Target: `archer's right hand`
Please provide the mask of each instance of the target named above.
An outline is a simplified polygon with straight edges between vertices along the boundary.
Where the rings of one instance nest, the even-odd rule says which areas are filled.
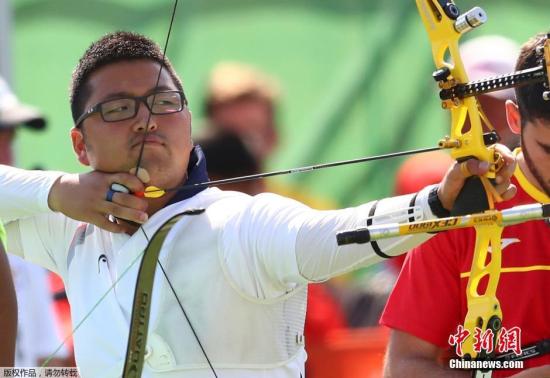
[[[127,173],[105,173],[97,171],[81,174],[67,174],[60,177],[51,188],[48,199],[48,204],[51,210],[60,212],[73,219],[93,224],[110,232],[121,233],[126,231],[126,227],[109,218],[109,215],[141,224],[147,221],[148,215],[146,211],[148,205],[147,200],[128,193],[116,192],[112,197],[112,201],[108,201],[107,196],[112,184],[117,183],[127,187],[131,193],[144,192],[144,183],[134,175]]]

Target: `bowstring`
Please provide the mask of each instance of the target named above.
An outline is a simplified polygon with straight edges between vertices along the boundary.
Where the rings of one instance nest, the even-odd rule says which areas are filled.
[[[164,268],[161,263],[159,258],[157,258],[157,262],[181,310],[190,327],[195,338],[215,378],[218,377],[214,368],[191,322],[183,306],[181,301],[174,288]],[[169,27],[164,46],[162,60],[155,84],[155,88],[157,88],[160,81],[161,75],[166,62],[166,54],[175,16],[178,3],[178,0],[174,0],[174,4],[171,16]],[[152,109],[149,109],[149,112],[145,127],[138,157],[135,167],[135,175],[137,178],[142,161],[146,139],[149,133],[150,123],[152,115]],[[139,228],[149,244],[150,240],[142,225],[140,225]],[[155,101],[156,93],[154,93],[152,102],[154,105]],[[143,252],[139,255],[143,256]],[[132,265],[136,262],[134,261]]]

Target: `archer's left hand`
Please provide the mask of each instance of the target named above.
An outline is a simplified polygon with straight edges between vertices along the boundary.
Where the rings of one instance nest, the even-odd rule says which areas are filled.
[[[445,209],[451,210],[458,195],[464,185],[466,179],[471,175],[481,176],[488,172],[490,167],[488,162],[480,161],[475,159],[471,159],[461,163],[456,162],[447,172],[439,187],[438,194],[440,201]],[[498,194],[505,200],[511,199],[516,193],[517,189],[511,181],[516,165],[516,161],[515,157],[507,147],[498,143],[495,147],[496,151],[501,155],[503,162],[501,169],[497,171],[495,181],[495,188]],[[468,174],[463,173],[468,171]]]

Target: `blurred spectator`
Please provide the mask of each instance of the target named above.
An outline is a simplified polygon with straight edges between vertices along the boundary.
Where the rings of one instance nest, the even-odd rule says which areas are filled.
[[[257,162],[257,167],[259,171],[263,170],[266,161],[276,149],[278,141],[278,135],[276,114],[280,93],[279,85],[277,81],[252,66],[236,62],[222,62],[215,66],[210,75],[208,82],[205,101],[205,110],[206,124],[203,129],[205,136],[213,130],[221,129],[238,135]],[[271,181],[266,184],[268,191],[292,198],[304,203],[313,208],[322,209],[329,209],[334,207],[330,201],[317,198],[305,193],[299,189]]]
[[[15,362],[15,366],[38,366],[54,352],[61,343],[53,313],[52,298],[49,288],[46,270],[24,261],[16,256],[8,255],[13,277],[18,303],[18,319]],[[47,122],[37,109],[21,103],[11,91],[4,79],[0,77],[0,164],[12,165],[14,160],[12,144],[18,127],[22,125],[37,130],[43,130]],[[63,348],[55,356],[49,365],[67,366],[68,351]]]
[[[516,60],[519,54],[520,46],[515,42],[505,37],[494,35],[489,35],[472,39],[464,43],[460,48],[466,70],[470,81],[473,81],[507,74],[515,71],[515,66]],[[513,88],[478,96],[478,100],[485,114],[501,138],[500,143],[507,145],[511,150],[519,146],[519,136],[511,132],[507,123],[504,103],[509,99],[514,101],[515,97]]]
[[[221,127],[240,136],[260,162],[264,162],[267,157],[271,155],[277,145],[276,107],[279,95],[279,88],[277,82],[255,68],[241,63],[231,62],[225,62],[217,65],[211,72],[207,89],[205,105],[205,115],[214,127]]]
[[[207,158],[207,167],[210,180],[218,180],[260,173],[260,167],[259,163],[241,138],[234,133],[223,128],[210,128],[199,137],[195,139],[195,143],[200,145]],[[265,192],[265,185],[262,179],[223,185],[223,189],[243,192],[252,195]]]

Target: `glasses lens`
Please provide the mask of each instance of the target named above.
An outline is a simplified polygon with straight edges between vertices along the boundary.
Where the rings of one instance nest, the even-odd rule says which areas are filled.
[[[102,115],[104,120],[109,122],[112,121],[119,121],[131,118],[135,116],[136,104],[136,100],[127,98],[123,98],[121,99],[117,99],[105,102],[101,105],[101,109]]]
[[[178,112],[182,110],[182,100],[181,96],[179,92],[159,92],[152,95],[147,98],[147,102],[153,114],[162,114],[173,113]]]

